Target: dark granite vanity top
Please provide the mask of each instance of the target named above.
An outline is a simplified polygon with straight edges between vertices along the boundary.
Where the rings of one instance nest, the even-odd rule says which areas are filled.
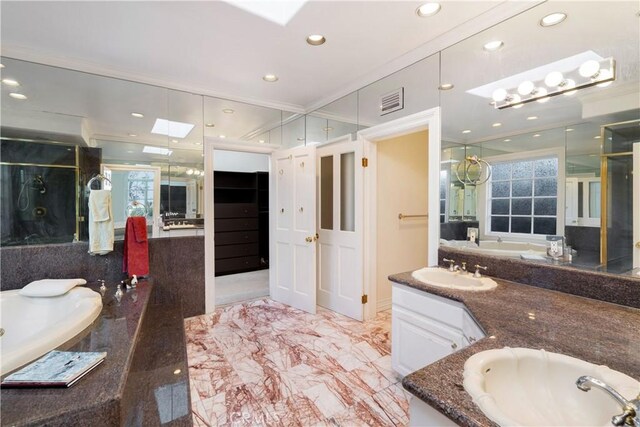
[[[12,426],[39,425],[57,426],[88,425],[98,426],[119,425],[121,413],[120,403],[125,387],[143,317],[151,294],[152,284],[142,280],[135,289],[125,291],[121,301],[117,302],[114,296],[115,284],[109,285],[103,300],[103,309],[94,323],[75,339],[62,345],[57,349],[76,351],[106,351],[107,356],[104,362],[70,388],[16,389],[2,389],[0,393],[0,402],[2,406],[2,425]],[[97,286],[90,287],[97,291]]]
[[[403,380],[403,386],[412,393],[459,424],[465,426],[477,426],[494,425],[478,408],[463,388],[463,365],[471,355],[485,350],[506,347],[524,347],[551,351],[579,358],[595,364],[603,364],[640,380],[640,309],[626,307],[494,278],[499,285],[495,290],[475,292],[453,290],[426,285],[412,278],[411,273],[402,273],[388,277],[391,281],[464,303],[485,331],[488,336],[461,350],[407,376]],[[640,293],[640,283],[636,292]]]

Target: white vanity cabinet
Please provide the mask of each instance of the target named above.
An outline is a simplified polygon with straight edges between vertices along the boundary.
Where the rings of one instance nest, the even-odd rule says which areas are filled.
[[[400,284],[392,283],[392,366],[395,371],[404,376],[436,361],[456,351],[485,336],[482,330],[461,303],[431,294]]]
[[[403,285],[392,282],[392,366],[395,371],[404,376],[422,368],[468,345],[485,336],[483,331],[461,303],[431,294]],[[410,426],[426,427],[431,426],[447,427],[457,425],[444,415],[417,397],[412,397],[409,408]]]

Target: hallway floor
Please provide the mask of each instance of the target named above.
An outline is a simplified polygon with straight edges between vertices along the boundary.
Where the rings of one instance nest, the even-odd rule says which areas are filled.
[[[253,299],[269,296],[269,269],[265,269],[243,273],[221,276],[215,278],[215,302],[216,306],[236,303]]]
[[[381,312],[373,321],[359,322],[319,307],[317,314],[312,315],[268,299],[223,307],[212,314],[185,319],[194,426],[232,425],[237,426],[262,425],[285,426],[403,426],[408,424],[408,392],[404,391],[391,367],[390,346],[391,311]]]

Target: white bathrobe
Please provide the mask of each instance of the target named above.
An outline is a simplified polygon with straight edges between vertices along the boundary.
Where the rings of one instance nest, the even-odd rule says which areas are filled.
[[[91,190],[89,197],[89,253],[92,255],[104,255],[113,251],[114,241],[114,224],[112,210],[111,190]]]

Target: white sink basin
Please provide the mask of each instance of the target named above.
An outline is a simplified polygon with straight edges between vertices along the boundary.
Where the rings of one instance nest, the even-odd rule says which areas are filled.
[[[471,396],[474,402],[489,419],[502,426],[611,426],[611,417],[622,412],[622,408],[605,392],[594,387],[587,393],[576,388],[576,381],[580,376],[588,375],[604,381],[629,400],[635,398],[640,390],[640,383],[628,376],[604,366],[599,366],[565,355],[530,349],[506,347],[502,349],[484,351],[471,356],[464,365],[464,388]]]
[[[493,289],[497,286],[496,282],[490,278],[486,277],[476,278],[471,273],[451,272],[445,269],[436,267],[427,267],[413,272],[412,277],[419,281],[429,285],[451,289],[475,291],[481,291]]]

